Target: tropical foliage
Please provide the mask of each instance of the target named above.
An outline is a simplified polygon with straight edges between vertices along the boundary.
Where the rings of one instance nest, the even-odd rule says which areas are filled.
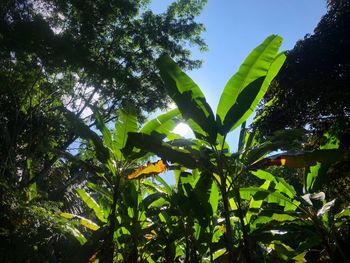
[[[126,151],[133,148],[145,149],[174,164],[179,164],[181,168],[177,171],[180,184],[183,176],[188,177],[188,168],[197,174],[198,182],[203,181],[202,197],[198,202],[202,211],[208,209],[203,218],[198,210],[195,222],[200,225],[202,234],[209,235],[209,247],[195,254],[215,260],[214,256],[219,250],[229,262],[246,262],[257,261],[263,257],[271,260],[275,257],[280,259],[301,261],[314,244],[300,246],[318,240],[317,244],[322,243],[327,249],[327,257],[333,259],[336,255],[345,260],[344,252],[333,234],[333,239],[323,237],[331,228],[324,226],[323,217],[334,204],[334,200],[327,203],[321,198],[325,205],[315,212],[309,206],[313,204],[308,198],[321,178],[313,166],[306,177],[304,193],[297,193],[292,185],[288,184],[283,178],[274,176],[260,169],[272,165],[279,165],[298,168],[338,161],[342,161],[348,158],[348,151],[329,149],[335,147],[326,147],[310,152],[284,153],[274,157],[265,157],[271,152],[288,146],[281,141],[283,134],[261,144],[254,140],[254,132],[247,132],[243,124],[237,152],[231,153],[225,141],[227,134],[245,121],[264,94],[268,86],[279,70],[285,59],[284,54],[277,54],[281,41],[280,37],[271,35],[249,55],[237,72],[229,81],[224,90],[219,103],[216,118],[197,85],[167,56],[162,56],[157,62],[168,92],[179,108],[182,115],[194,132],[196,139],[186,140],[159,140],[159,134],[129,133]],[[273,237],[279,234],[290,234],[311,226],[318,237],[309,242],[306,236],[301,236],[297,243],[290,244],[287,239]],[[245,178],[254,176],[262,180],[258,186],[242,187]],[[213,229],[222,226],[219,240],[213,241]],[[219,199],[221,210],[216,216],[217,203]],[[212,193],[214,186],[218,193]],[[320,193],[313,196],[325,195]]]
[[[199,35],[204,29],[203,25],[195,22],[194,17],[200,13],[205,1],[179,1],[172,3],[166,11],[160,14],[152,13],[146,0],[128,1],[115,0],[87,1],[14,0],[16,1],[2,1],[0,5],[1,22],[0,29],[0,155],[1,159],[0,176],[18,188],[24,188],[36,182],[47,192],[52,192],[53,199],[63,199],[59,195],[66,186],[65,181],[70,182],[75,175],[69,173],[76,168],[61,159],[62,152],[70,153],[77,139],[69,122],[64,121],[64,115],[60,109],[64,107],[72,111],[91,127],[95,124],[91,116],[94,108],[98,108],[102,117],[106,121],[116,118],[117,109],[130,104],[140,113],[153,111],[157,108],[163,108],[170,102],[165,92],[155,65],[159,53],[168,52],[185,68],[191,69],[199,66],[201,61],[190,59],[190,52],[185,46],[192,44],[202,50],[207,47]],[[31,179],[27,165],[30,160],[33,173]],[[54,177],[58,185],[48,183]]]
[[[63,228],[57,228],[64,218],[57,216],[60,210],[81,216],[85,210],[82,202],[76,198],[74,189],[93,177],[94,170],[88,171],[88,160],[94,163],[94,154],[87,142],[78,137],[74,129],[75,124],[69,121],[68,113],[63,109],[68,109],[91,127],[95,125],[92,112],[96,107],[105,121],[117,118],[117,109],[132,103],[139,113],[150,112],[157,108],[164,108],[170,100],[166,95],[154,62],[162,51],[169,53],[186,69],[197,68],[202,61],[192,59],[189,46],[205,51],[206,46],[201,37],[205,26],[194,21],[206,1],[174,1],[164,12],[157,14],[150,10],[149,0],[85,1],[7,0],[0,3],[0,179],[1,183],[0,218],[1,225],[0,244],[0,261],[19,262],[27,260],[28,256],[35,262],[47,259],[73,259],[78,250]],[[24,228],[16,228],[17,217],[33,223]],[[75,223],[79,219],[67,218],[66,222]],[[139,114],[140,121],[144,121],[144,116]],[[42,217],[52,212],[54,216]]]
[[[187,42],[206,48],[199,34],[204,28],[193,20],[206,1],[179,1],[173,2],[164,14],[157,15],[147,10],[147,1],[87,1],[83,8],[80,1],[15,1],[1,4],[5,16],[1,29],[0,42],[4,48],[0,52],[5,62],[0,67],[4,90],[1,94],[1,148],[0,209],[0,262],[278,262],[348,262],[350,210],[348,200],[329,194],[330,174],[347,167],[350,157],[350,149],[330,129],[317,144],[305,129],[286,129],[262,136],[261,129],[246,128],[246,122],[266,93],[286,60],[284,52],[278,53],[283,39],[276,35],[269,36],[250,53],[223,89],[215,114],[200,88],[183,70],[197,66],[199,62],[188,60],[188,51],[178,43]],[[141,113],[164,105],[171,100],[178,106],[143,124],[144,118]],[[173,132],[174,128],[183,121],[191,128],[194,136],[187,139]],[[253,120],[253,128],[263,121],[277,100],[270,100],[265,110]],[[230,133],[240,128],[237,148],[228,144],[226,139]],[[175,177],[175,185],[168,184],[167,177]],[[81,115],[87,107],[92,113],[88,116]]]
[[[238,71],[228,82],[221,97],[215,116],[199,87],[191,80],[169,56],[163,55],[158,59],[157,64],[169,95],[177,104],[177,108],[157,117],[139,128],[136,117],[131,108],[120,111],[113,130],[104,124],[99,112],[95,112],[96,123],[102,139],[66,109],[65,116],[75,129],[75,133],[94,147],[93,155],[80,158],[81,166],[92,175],[75,191],[90,212],[85,214],[61,213],[61,217],[75,221],[78,228],[91,230],[82,234],[75,228],[71,231],[83,245],[80,261],[121,262],[258,262],[262,260],[270,262],[347,261],[345,248],[348,243],[347,228],[349,217],[349,208],[343,207],[335,200],[328,200],[320,188],[328,180],[323,171],[330,168],[334,162],[348,161],[350,151],[338,149],[339,143],[335,138],[314,151],[305,151],[300,146],[305,140],[305,132],[287,130],[271,137],[261,144],[257,139],[258,134],[245,128],[245,120],[249,117],[283,64],[285,57],[283,53],[277,53],[283,39],[272,34],[248,56]],[[280,166],[294,168],[306,168],[302,189],[297,189],[282,177],[268,172],[269,166]],[[184,138],[171,132],[180,121],[187,121],[196,138]],[[241,130],[237,151],[232,152],[226,142],[226,135],[240,126]],[[176,182],[173,187],[157,175],[166,169],[174,174]],[[278,150],[284,150],[276,155],[270,154]]]

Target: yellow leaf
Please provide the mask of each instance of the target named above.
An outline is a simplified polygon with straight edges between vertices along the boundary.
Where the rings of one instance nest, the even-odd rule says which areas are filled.
[[[69,213],[61,213],[60,216],[66,218],[67,219],[71,219],[76,217],[76,215]]]
[[[267,164],[269,165],[284,166],[286,165],[287,161],[288,160],[279,157],[279,158],[272,159],[268,159]]]
[[[100,227],[96,224],[90,220],[85,218],[80,217],[80,224],[86,227],[91,230],[95,231],[99,229]]]
[[[148,240],[152,240],[152,239],[156,238],[157,233],[153,230],[151,230],[151,232],[144,235],[144,238]]]
[[[61,213],[60,216],[65,218],[68,219],[79,219],[80,224],[86,227],[91,230],[95,231],[99,229],[100,227],[96,224],[90,220],[78,215],[76,215],[69,213]]]
[[[165,171],[166,169],[166,164],[162,161],[164,160],[158,160],[158,161],[154,163],[150,163],[150,162],[145,166],[143,166],[139,168],[127,176],[129,180],[135,179],[142,175],[151,175],[161,173]]]

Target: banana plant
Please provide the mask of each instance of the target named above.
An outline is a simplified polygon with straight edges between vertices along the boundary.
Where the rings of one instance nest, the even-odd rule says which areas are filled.
[[[342,226],[349,222],[348,207],[339,212],[335,200],[326,201],[324,192],[302,194],[296,191],[293,186],[289,184],[282,178],[273,175],[263,170],[258,170],[249,172],[263,182],[260,187],[248,187],[240,188],[240,198],[249,202],[244,219],[246,223],[250,244],[254,251],[263,251],[262,254],[269,255],[269,260],[274,261],[273,256],[277,257],[281,260],[293,260],[296,262],[307,262],[305,257],[320,258],[328,258],[329,260],[347,262],[347,258],[345,255],[343,242],[339,242],[338,237],[343,236]],[[323,250],[327,252],[322,254]],[[259,257],[262,255],[255,255]]]
[[[153,237],[147,245],[149,249],[153,253],[150,257],[154,262],[158,262],[164,259],[168,262],[201,262],[205,257],[214,259],[214,252],[215,247],[222,248],[222,243],[220,239],[223,233],[217,226],[218,213],[219,193],[217,187],[208,177],[201,177],[198,170],[194,170],[190,173],[185,171],[176,170],[175,175],[177,179],[175,186],[171,187],[159,176],[155,176],[155,180],[159,183],[153,185],[144,180],[144,186],[150,189],[150,193],[144,200],[148,218],[153,222],[152,229]]]
[[[260,236],[264,220],[286,224],[299,216],[306,201],[294,193],[296,191],[281,178],[273,177],[260,170],[271,165],[286,165],[304,167],[327,161],[330,154],[335,157],[333,161],[347,158],[348,152],[340,152],[336,149],[321,149],[314,152],[284,153],[277,156],[266,156],[271,152],[284,148],[285,138],[300,137],[298,133],[286,131],[262,143],[258,143],[254,132],[249,133],[245,128],[245,120],[249,117],[283,64],[285,57],[284,53],[277,54],[283,38],[272,34],[251,52],[237,72],[228,82],[224,89],[215,116],[199,87],[183,72],[169,56],[163,55],[156,61],[169,96],[177,103],[178,108],[149,122],[139,130],[135,115],[122,113],[112,133],[97,116],[97,127],[101,131],[103,140],[80,121],[75,120],[71,113],[66,112],[66,116],[80,137],[91,142],[96,152],[96,156],[101,164],[93,172],[102,183],[103,191],[108,190],[108,194],[104,201],[95,201],[100,207],[101,213],[95,204],[87,204],[101,222],[101,229],[106,229],[107,234],[100,251],[95,256],[104,262],[112,262],[114,258],[132,262],[137,260],[158,261],[162,254],[167,262],[183,257],[189,261],[201,260],[198,255],[204,255],[203,260],[212,262],[226,257],[229,262],[252,262],[252,248],[258,243],[251,237]],[[178,195],[174,194],[165,186],[168,191],[165,195],[156,191],[144,193],[145,180],[141,186],[138,180],[153,173],[157,173],[165,163],[177,171],[177,187]],[[260,250],[272,250],[280,257],[286,257],[282,252],[288,250],[288,257],[295,256],[295,261],[302,260],[304,251],[300,248],[292,248],[276,238],[266,243],[267,247]],[[195,134],[196,139],[185,139],[170,133],[180,118],[184,118]],[[226,141],[227,134],[242,125],[238,151],[232,153]],[[249,176],[254,176],[264,181],[257,187],[242,187],[242,183]],[[162,161],[138,167],[152,154],[160,157]],[[204,182],[203,197],[198,198],[199,182]],[[195,174],[199,178],[197,183],[185,181]],[[276,206],[279,213],[272,213],[266,209]],[[156,244],[163,244],[166,251],[165,256]],[[212,198],[214,184],[219,194]],[[84,200],[85,194],[80,190],[79,196]],[[155,215],[149,214],[152,209],[159,212]],[[142,234],[149,238],[148,242],[141,238]],[[95,197],[98,190],[89,188],[90,194],[96,190]],[[314,183],[315,174],[308,180]],[[152,224],[147,223],[147,218],[152,218]],[[152,245],[155,250],[145,250]],[[82,162],[86,168],[91,168],[88,164]],[[318,184],[310,183],[310,189]],[[174,244],[178,244],[180,249],[174,248]],[[131,247],[126,247],[127,242],[131,243]],[[182,228],[179,222],[185,222]],[[174,209],[178,214],[173,215]],[[206,216],[200,212],[205,211]]]
[[[310,254],[309,250],[320,246],[327,251],[327,257],[333,260],[341,260],[347,263],[344,250],[341,246],[342,242],[338,242],[337,237],[341,231],[341,226],[348,221],[346,208],[338,214],[333,210],[335,201],[326,202],[323,192],[318,193],[323,185],[329,181],[329,176],[325,173],[332,163],[345,160],[349,158],[346,150],[338,150],[339,141],[327,135],[329,143],[322,145],[317,150],[305,152],[296,150],[308,139],[304,130],[292,130],[280,131],[269,138],[264,143],[257,143],[255,131],[248,132],[242,124],[239,142],[238,152],[234,154],[239,162],[245,164],[245,169],[241,171],[248,178],[254,177],[258,180],[259,187],[239,187],[240,198],[246,202],[243,218],[248,236],[248,242],[255,258],[267,257],[270,261],[275,261],[274,256],[280,260],[293,260],[297,262],[306,262],[305,257]],[[304,192],[298,192],[283,178],[275,176],[257,168],[265,168],[272,165],[277,165],[295,168],[303,167],[308,171],[304,178]],[[294,149],[294,152],[286,152],[273,156],[265,157],[268,153],[282,149]],[[238,210],[237,206],[232,206],[234,213]],[[275,238],[277,234],[285,235],[285,238],[281,237]],[[293,244],[288,244],[291,239]],[[318,198],[320,202],[315,202]]]
[[[251,245],[259,248],[253,251],[269,250],[269,260],[275,261],[271,257],[275,256],[281,260],[293,260],[297,262],[306,262],[305,256],[328,258],[330,260],[348,262],[344,250],[344,237],[340,243],[338,238],[343,235],[341,226],[349,222],[347,208],[339,212],[335,200],[326,201],[324,192],[318,192],[328,180],[325,172],[329,167],[331,161],[341,161],[347,158],[342,150],[336,151],[340,142],[326,134],[329,142],[320,146],[315,152],[296,152],[292,154],[284,153],[276,155],[284,158],[268,157],[261,159],[259,145],[253,146],[251,151],[247,151],[248,155],[242,154],[243,161],[247,161],[249,155],[260,159],[248,167],[261,167],[261,164],[268,165],[277,165],[293,167],[305,167],[307,172],[304,178],[303,192],[297,192],[292,185],[288,184],[284,179],[262,170],[248,170],[249,175],[255,177],[262,182],[260,187],[250,187],[240,188],[240,197],[249,202],[244,219],[247,225]],[[270,143],[270,147],[277,143],[275,137],[275,143]],[[317,250],[326,252],[317,254]],[[328,156],[331,149],[333,156]],[[306,167],[315,163],[317,165]],[[262,248],[260,244],[265,244]],[[249,134],[246,138],[250,138]]]
[[[219,102],[215,116],[199,87],[177,65],[168,55],[162,55],[156,62],[169,95],[177,105],[183,117],[194,132],[196,139],[189,141],[167,140],[169,141],[159,140],[156,134],[129,133],[127,146],[124,153],[130,152],[134,147],[152,152],[172,163],[182,165],[190,169],[199,169],[201,176],[208,177],[216,183],[220,191],[222,199],[226,231],[225,235],[226,249],[228,253],[230,262],[237,260],[234,253],[234,235],[232,226],[230,202],[233,194],[237,204],[242,232],[242,246],[244,253],[242,261],[250,262],[247,235],[244,225],[238,184],[230,190],[230,185],[235,184],[239,172],[242,168],[235,158],[232,158],[226,140],[227,134],[238,127],[253,113],[254,109],[267,90],[269,85],[285,61],[285,57],[283,53],[278,54],[278,50],[282,42],[282,37],[271,35],[252,51],[240,67],[237,73],[233,75],[226,85]]]
[[[204,94],[189,76],[185,74],[169,56],[163,54],[156,62],[169,95],[177,105],[182,116],[186,121],[195,135],[195,139],[184,140],[180,139],[160,139],[156,133],[129,133],[127,145],[123,151],[127,155],[132,149],[136,148],[152,152],[168,162],[191,169],[199,169],[200,176],[210,178],[217,186],[220,191],[225,225],[225,247],[229,262],[251,262],[251,256],[249,238],[249,230],[246,225],[245,204],[245,198],[251,198],[251,192],[247,195],[241,187],[242,180],[249,175],[249,170],[256,170],[280,163],[287,166],[300,165],[297,167],[307,167],[318,162],[333,161],[347,158],[348,153],[332,149],[323,149],[311,152],[299,152],[297,156],[297,162],[292,162],[294,153],[287,152],[275,157],[267,156],[271,152],[286,148],[284,139],[293,136],[300,137],[302,133],[295,131],[285,131],[262,143],[257,142],[254,132],[246,134],[245,122],[265,93],[270,83],[274,78],[285,61],[285,55],[277,52],[283,40],[280,36],[271,35],[252,51],[242,64],[237,73],[233,75],[226,85],[221,96],[215,115],[206,101]],[[239,126],[242,126],[238,152],[231,153],[226,140],[227,135]],[[279,202],[285,206],[297,208],[296,200],[292,199],[292,204],[282,198],[286,195],[275,189],[264,193],[270,201]],[[278,185],[283,185],[283,181],[279,180]],[[255,189],[260,194],[261,190]],[[252,192],[253,189],[245,189]],[[235,253],[236,250],[243,253]],[[260,187],[268,187],[264,185]]]
[[[100,116],[96,114],[96,125],[101,134],[103,139],[70,112],[65,110],[66,117],[78,136],[87,141],[93,146],[98,163],[92,164],[80,159],[79,161],[89,172],[93,173],[95,183],[90,181],[82,188],[76,190],[80,198],[93,212],[99,223],[94,222],[81,216],[64,213],[62,217],[78,219],[81,224],[91,230],[104,232],[103,242],[100,248],[95,249],[93,257],[103,262],[113,262],[114,258],[124,261],[135,262],[141,258],[142,254],[138,249],[144,245],[146,239],[142,236],[151,223],[147,221],[142,204],[142,200],[146,194],[139,180],[130,180],[149,173],[157,173],[165,171],[165,165],[153,169],[150,165],[141,166],[149,159],[150,154],[142,150],[132,150],[127,156],[121,151],[125,146],[129,133],[139,131],[136,116],[129,112],[120,110],[118,119],[115,123],[115,129],[111,131],[107,127]],[[145,124],[140,130],[145,134],[154,133],[161,138],[178,138],[171,132],[179,121],[180,114],[177,108],[161,115]],[[65,157],[76,161],[77,157],[66,154]]]

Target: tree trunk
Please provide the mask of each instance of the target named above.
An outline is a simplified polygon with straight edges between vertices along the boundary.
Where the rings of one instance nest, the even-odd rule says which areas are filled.
[[[248,236],[244,222],[243,212],[241,206],[241,200],[239,190],[239,185],[238,185],[235,190],[236,192],[235,194],[238,206],[237,204],[238,211],[237,209],[239,219],[241,224],[241,228],[243,237],[243,255],[244,257],[242,262],[249,263],[251,262],[250,257],[249,244],[248,240]]]
[[[119,197],[119,183],[120,179],[119,179],[116,184],[113,190],[113,201],[111,213],[109,217],[109,222],[110,222],[107,233],[107,236],[104,241],[103,244],[101,251],[100,262],[111,263],[113,263],[114,254],[115,250],[114,240],[113,239],[114,233],[116,226],[116,210]]]

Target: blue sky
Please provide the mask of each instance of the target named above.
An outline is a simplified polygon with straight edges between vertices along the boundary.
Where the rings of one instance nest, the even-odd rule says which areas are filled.
[[[199,85],[206,96],[208,102],[215,111],[222,91],[227,81],[236,71],[247,55],[270,34],[277,34],[283,37],[284,41],[281,50],[288,50],[293,48],[296,42],[307,34],[312,34],[314,29],[322,16],[326,13],[326,0],[208,0],[208,3],[197,20],[205,25],[207,31],[202,35],[209,48],[208,52],[200,53],[194,47],[193,52],[194,57],[204,61],[203,66],[199,69],[186,73]],[[167,0],[153,0],[151,7],[155,12],[162,12],[171,1]],[[233,132],[228,138],[232,148],[235,150],[238,132]]]
[[[215,111],[221,94],[221,93],[228,79],[234,74],[247,55],[270,34],[277,34],[282,36],[284,40],[281,50],[287,50],[293,48],[297,40],[302,39],[307,33],[311,34],[322,16],[326,13],[326,0],[320,0],[208,0],[208,3],[197,20],[205,25],[207,31],[202,35],[209,48],[208,52],[200,52],[195,48],[193,48],[193,56],[204,61],[203,66],[199,69],[187,73],[201,88],[205,94],[208,102]],[[151,8],[156,12],[163,12],[172,0],[153,0]]]
[[[324,0],[232,0],[209,0],[202,14],[197,20],[203,23],[207,30],[203,36],[209,48],[208,52],[202,53],[198,52],[194,49],[193,53],[195,57],[204,60],[203,66],[198,70],[188,73],[208,95],[208,102],[216,109],[220,93],[227,81],[236,70],[253,48],[265,39],[268,35],[273,34],[281,35],[284,39],[282,50],[292,49],[298,39],[303,38],[305,34],[312,33],[314,29],[321,17],[326,11],[326,4]]]

